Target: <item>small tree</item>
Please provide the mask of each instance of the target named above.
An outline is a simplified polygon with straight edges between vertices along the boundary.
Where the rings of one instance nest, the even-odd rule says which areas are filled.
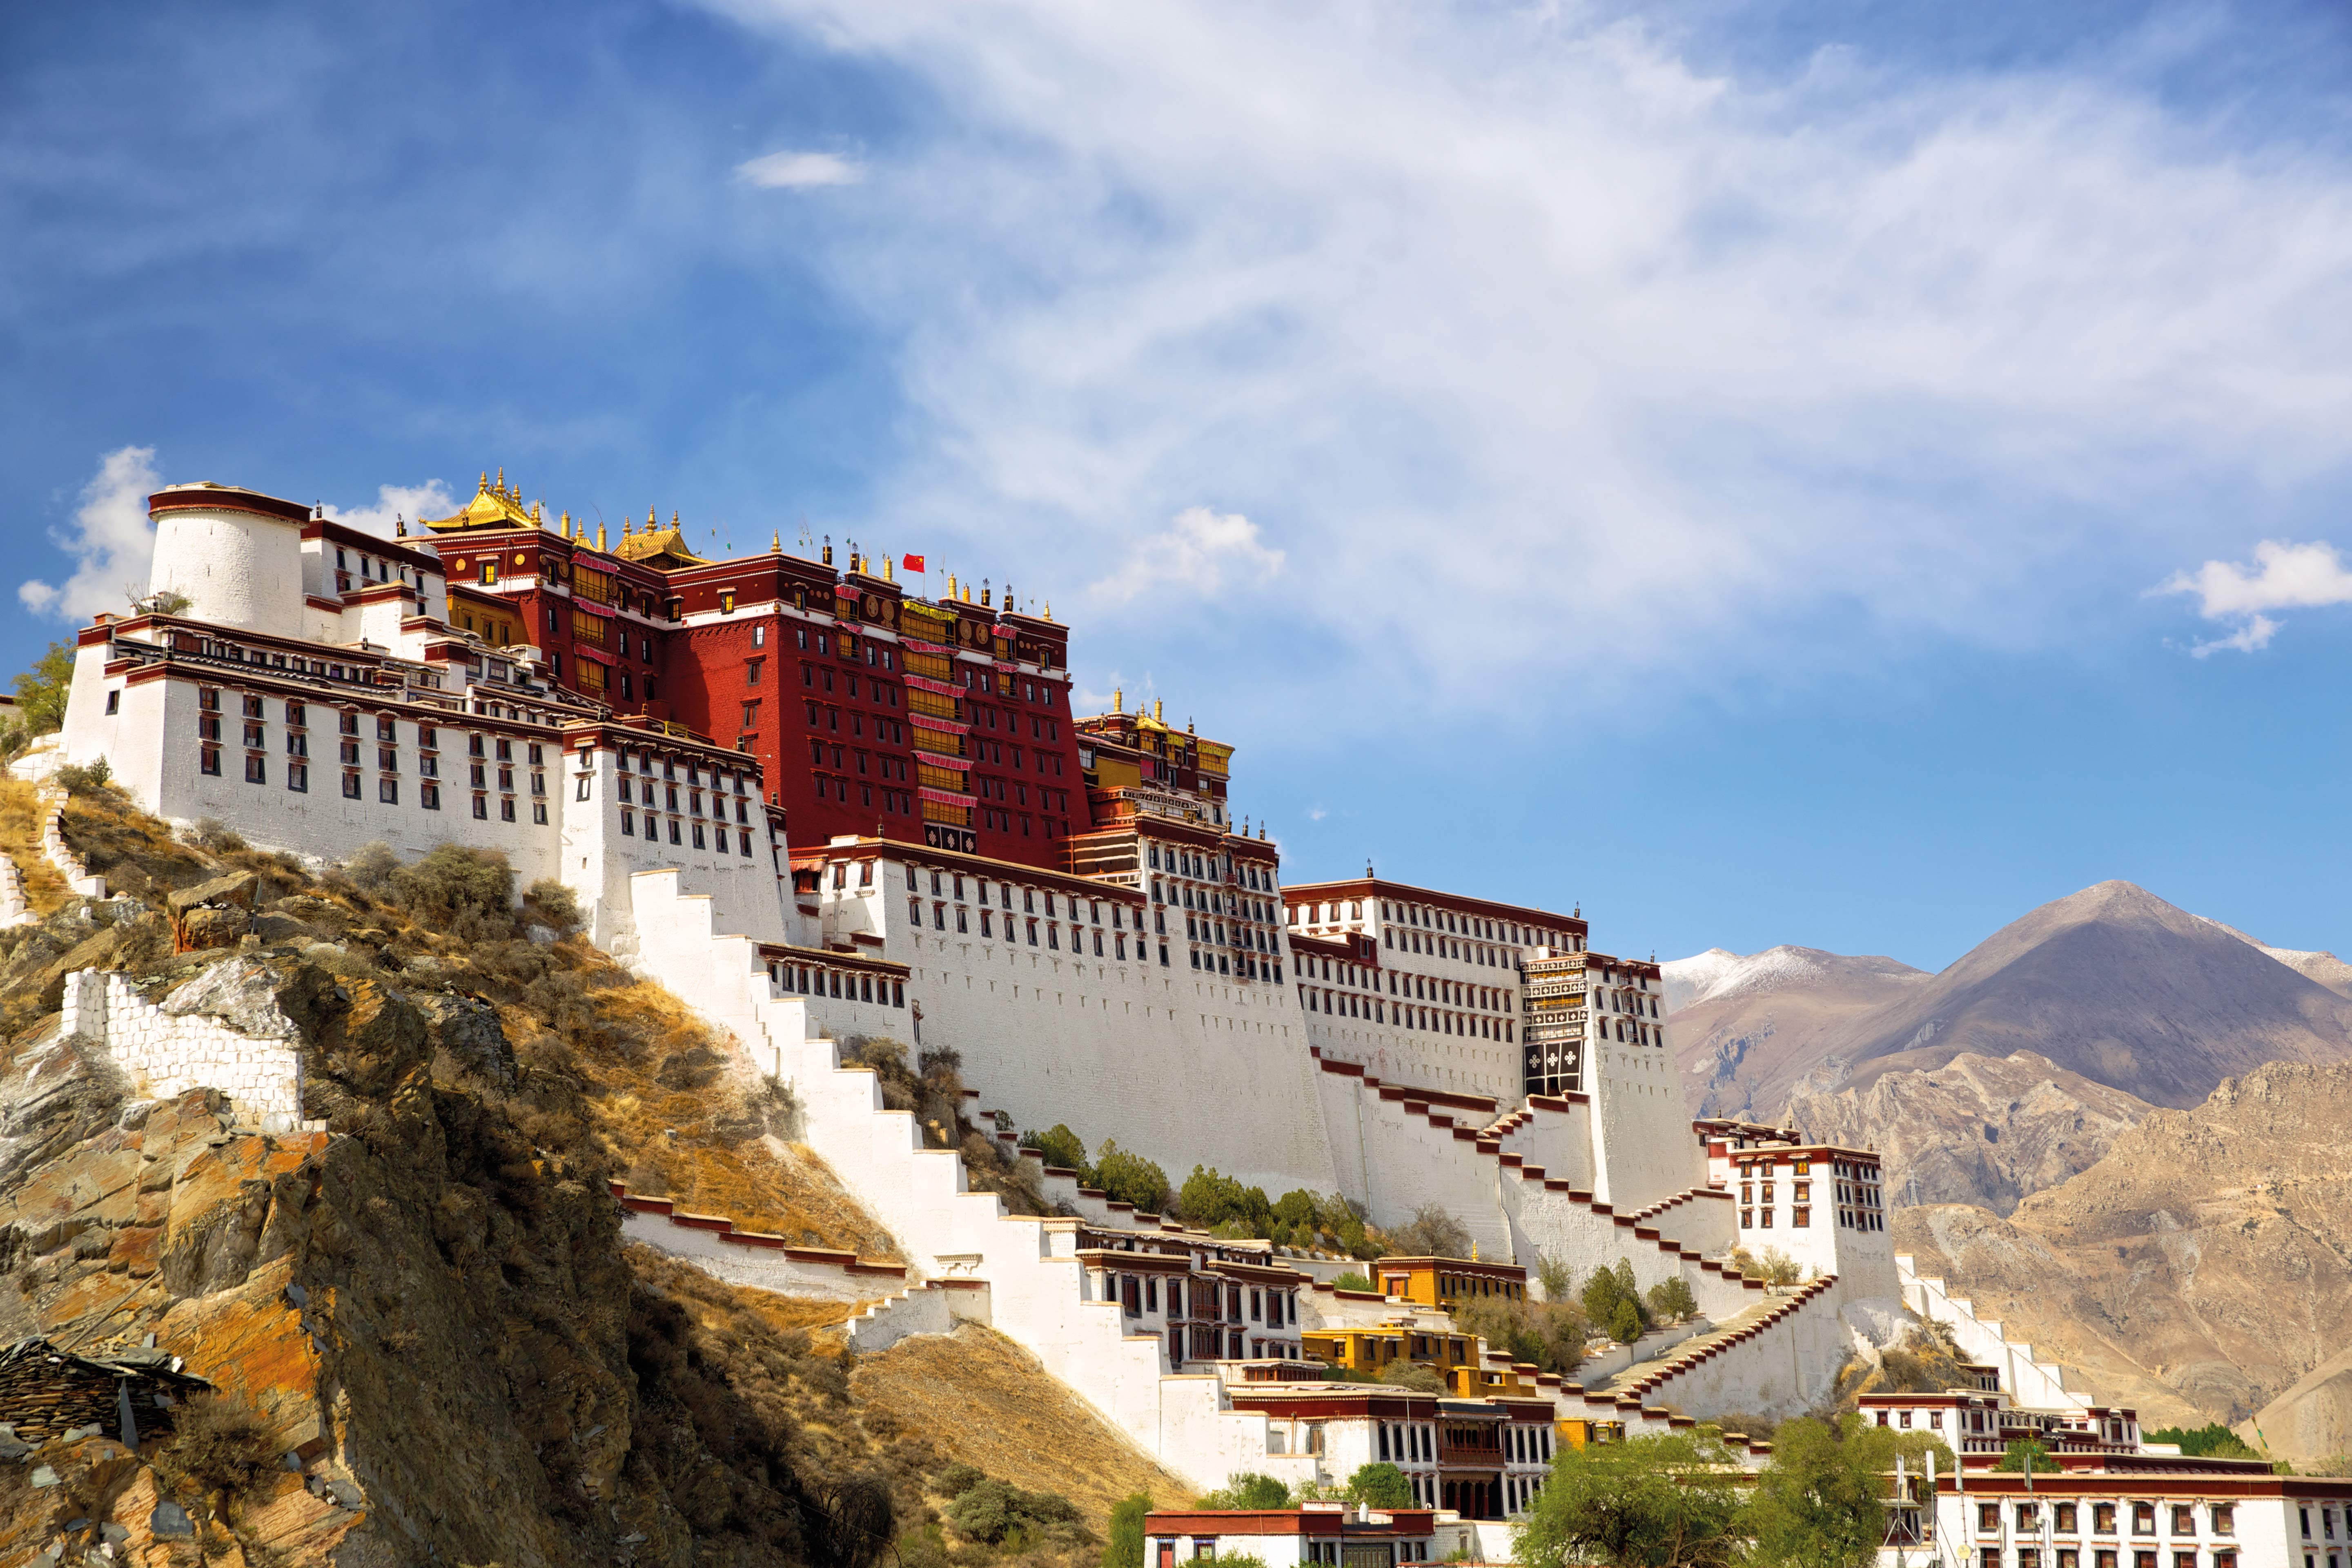
[[[1698,1309],[1695,1297],[1687,1282],[1678,1276],[1661,1282],[1651,1289],[1645,1299],[1654,1317],[1667,1319],[1687,1319],[1696,1315]]]
[[[1411,1508],[1416,1503],[1410,1485],[1400,1468],[1390,1462],[1372,1462],[1358,1468],[1350,1477],[1347,1486],[1347,1500],[1372,1508],[1386,1510]]]
[[[1148,1494],[1133,1493],[1115,1504],[1109,1517],[1106,1546],[1101,1560],[1101,1568],[1142,1568],[1145,1552],[1145,1523],[1152,1503]]]
[[[1573,1271],[1565,1259],[1548,1254],[1538,1254],[1536,1270],[1537,1284],[1545,1299],[1553,1301],[1568,1300],[1573,1291]]]
[[[1042,1134],[1034,1131],[1021,1134],[1020,1146],[1040,1150],[1046,1166],[1077,1173],[1085,1184],[1093,1185],[1084,1142],[1066,1124],[1058,1123]]]
[[[17,721],[26,735],[37,736],[56,731],[62,728],[76,658],[75,649],[67,641],[53,642],[31,668],[15,677],[14,686],[18,706]]]
[[[1465,1226],[1441,1206],[1433,1203],[1418,1206],[1412,1220],[1388,1231],[1386,1240],[1392,1254],[1406,1257],[1468,1258],[1473,1243]]]
[[[2000,1472],[2033,1474],[2056,1474],[2062,1468],[2047,1447],[2037,1439],[2023,1439],[2011,1442],[1997,1468]]]

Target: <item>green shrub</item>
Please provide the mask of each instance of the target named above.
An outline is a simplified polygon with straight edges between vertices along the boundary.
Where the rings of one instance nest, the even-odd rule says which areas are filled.
[[[1135,1492],[1114,1505],[1109,1517],[1107,1543],[1101,1561],[1101,1568],[1143,1568],[1145,1549],[1145,1522],[1152,1504],[1149,1495]]]
[[[1695,1297],[1687,1282],[1678,1276],[1653,1287],[1647,1294],[1646,1301],[1654,1317],[1661,1319],[1686,1319],[1696,1316],[1698,1310]]]
[[[1374,1282],[1362,1272],[1351,1270],[1337,1277],[1332,1282],[1336,1289],[1372,1292],[1377,1289]]]
[[[341,862],[341,869],[351,881],[367,892],[380,895],[391,887],[393,876],[401,867],[399,857],[386,842],[376,840],[364,845]]]
[[[940,1471],[935,1479],[935,1490],[951,1499],[960,1497],[986,1479],[984,1472],[969,1464],[952,1463]]]
[[[1377,1509],[1388,1510],[1412,1507],[1415,1501],[1409,1483],[1398,1467],[1389,1462],[1372,1462],[1358,1468],[1349,1478],[1347,1487],[1347,1500]]]
[[[53,782],[70,795],[84,795],[102,793],[110,784],[111,777],[110,766],[106,758],[101,756],[88,764],[67,764],[58,768],[53,775]]]
[[[538,921],[554,930],[560,935],[568,935],[578,930],[583,922],[583,916],[572,889],[556,879],[542,878],[533,882],[526,890],[524,896],[526,906]]]
[[[1176,1199],[1186,1223],[1212,1229],[1229,1224],[1239,1226],[1233,1234],[1243,1237],[1266,1236],[1274,1217],[1273,1206],[1263,1189],[1245,1185],[1211,1168],[1196,1165]]]
[[[1111,1199],[1130,1204],[1139,1212],[1157,1214],[1168,1207],[1170,1184],[1163,1168],[1147,1159],[1120,1149],[1114,1141],[1106,1139],[1098,1149],[1094,1168],[1097,1186]]]
[[[2034,1439],[2011,1441],[1997,1468],[2000,1472],[2020,1473],[2057,1473],[2062,1467],[2044,1445]]]
[[[1202,1495],[1194,1506],[1206,1510],[1275,1510],[1290,1507],[1291,1496],[1288,1487],[1276,1479],[1257,1473],[1243,1472],[1230,1477],[1225,1486]]]
[[[1621,1343],[1630,1345],[1637,1342],[1644,1331],[1639,1304],[1633,1298],[1626,1297],[1620,1300],[1610,1327],[1611,1336]]]
[[[1086,1147],[1081,1138],[1065,1124],[1058,1123],[1043,1134],[1033,1132],[1022,1134],[1020,1146],[1040,1150],[1047,1166],[1079,1173],[1083,1184],[1096,1185],[1089,1178]]]
[[[2142,1431],[2143,1442],[2177,1444],[2186,1457],[2216,1457],[2229,1458],[2260,1458],[2264,1457],[2221,1423],[2210,1423],[2205,1426],[2190,1429],[2175,1426]]]
[[[417,922],[463,941],[486,942],[513,937],[514,875],[503,854],[444,843],[415,862],[395,869],[389,879],[393,896]]]
[[[1015,1534],[1052,1526],[1076,1524],[1079,1516],[1076,1506],[1060,1494],[1027,1492],[994,1478],[983,1478],[959,1494],[948,1511],[949,1520],[966,1536],[991,1545],[1002,1544]]]

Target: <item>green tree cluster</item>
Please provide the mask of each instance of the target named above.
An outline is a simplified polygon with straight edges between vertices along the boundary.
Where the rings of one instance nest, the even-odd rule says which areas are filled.
[[[1019,1140],[1021,1146],[1040,1151],[1048,1167],[1072,1171],[1082,1186],[1101,1191],[1113,1200],[1132,1204],[1140,1212],[1158,1214],[1169,1207],[1171,1187],[1164,1170],[1155,1163],[1120,1148],[1114,1140],[1105,1139],[1092,1160],[1088,1160],[1084,1141],[1066,1124],[1058,1123],[1045,1132],[1024,1132]]]
[[[2198,1428],[2167,1427],[2143,1432],[2144,1442],[2177,1444],[2185,1457],[2256,1459],[2265,1458],[2228,1427],[2217,1422]]]
[[[1570,1373],[1582,1363],[1588,1326],[1583,1308],[1574,1298],[1556,1300],[1510,1300],[1481,1297],[1455,1306],[1452,1314],[1457,1326],[1484,1339],[1493,1349],[1507,1351],[1515,1361],[1531,1363],[1544,1372]]]
[[[1885,1501],[1898,1457],[1916,1477],[1928,1452],[1948,1473],[1953,1456],[1928,1434],[1877,1428],[1849,1414],[1834,1426],[1805,1418],[1784,1423],[1776,1436],[1773,1459],[1750,1487],[1740,1484],[1739,1468],[1713,1429],[1560,1450],[1549,1479],[1516,1534],[1517,1560],[1529,1568],[1562,1568],[1569,1563],[1603,1563],[1614,1568],[1865,1568],[1875,1561],[1886,1527]]]
[[[969,1465],[951,1465],[940,1473],[935,1484],[953,1498],[946,1515],[960,1532],[975,1541],[1020,1550],[1034,1542],[1066,1546],[1074,1543],[1083,1533],[1077,1508],[1062,1494],[1026,1491],[1001,1479],[990,1478]]]
[[[1639,1339],[1651,1321],[1651,1309],[1641,1294],[1630,1260],[1621,1258],[1614,1267],[1598,1266],[1581,1289],[1580,1299],[1588,1321],[1621,1343],[1631,1344]]]
[[[1193,1506],[1202,1510],[1281,1510],[1311,1500],[1327,1500],[1333,1494],[1308,1482],[1295,1490],[1277,1479],[1255,1472],[1241,1472],[1229,1477],[1226,1485],[1201,1496]],[[1411,1488],[1400,1468],[1385,1461],[1359,1466],[1338,1495],[1346,1500],[1378,1509],[1409,1508],[1415,1505]]]

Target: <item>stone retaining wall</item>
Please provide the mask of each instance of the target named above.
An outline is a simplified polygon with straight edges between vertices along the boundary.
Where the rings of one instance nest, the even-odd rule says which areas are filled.
[[[217,1088],[228,1096],[240,1119],[257,1121],[265,1131],[289,1131],[301,1127],[301,1061],[290,1043],[242,1035],[212,1016],[173,1013],[150,1002],[121,973],[91,970],[70,973],[64,983],[61,1033],[101,1045],[132,1079],[142,1098],[172,1098],[197,1087]]]

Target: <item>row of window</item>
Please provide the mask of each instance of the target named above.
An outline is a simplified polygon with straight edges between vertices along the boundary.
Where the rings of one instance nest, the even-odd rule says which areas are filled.
[[[1741,1228],[1770,1228],[1774,1227],[1775,1209],[1769,1206],[1759,1208],[1740,1208],[1739,1213],[1739,1225]],[[1810,1228],[1811,1206],[1801,1205],[1790,1207],[1790,1226],[1797,1228]]]
[[[2200,1505],[2189,1503],[2159,1504],[2150,1501],[2075,1503],[2072,1501],[2043,1502],[2024,1499],[2005,1506],[1998,1502],[1979,1502],[1977,1509],[1977,1530],[1981,1533],[2000,1532],[2007,1517],[2020,1534],[2042,1532],[2046,1511],[2048,1526],[2054,1534],[2116,1534],[2125,1511],[2128,1510],[2131,1535],[2148,1537],[2194,1537],[2200,1535]],[[2234,1535],[2234,1505],[2217,1502],[2203,1506],[2213,1536]]]
[[[2128,1563],[2122,1549],[2053,1547],[2046,1559],[2040,1547],[2015,1548],[2015,1568],[2238,1568],[2239,1555],[2235,1549],[2218,1550],[2206,1558],[2195,1550],[2174,1550],[2168,1560],[2156,1549],[2133,1549],[2128,1552]],[[1981,1547],[1977,1557],[1981,1568],[2010,1568],[2001,1547]]]
[[[650,779],[640,780],[634,785],[626,773],[616,776],[616,798],[621,805],[635,804],[649,807],[660,805],[672,815],[680,811],[680,787],[674,784],[657,785]],[[704,815],[704,791],[689,784],[685,791],[688,816],[699,817]],[[722,820],[727,816],[727,802],[715,788],[710,794],[709,816]],[[740,824],[750,824],[749,797],[739,796],[733,801],[735,820]],[[580,775],[575,797],[583,801],[590,798],[590,775]],[[657,788],[663,798],[656,799]]]
[[[1359,996],[1349,993],[1301,986],[1302,1005],[1308,1010],[1447,1036],[1473,1037],[1515,1044],[1516,1021],[1396,1004]]]
[[[706,849],[706,826],[699,819],[684,824],[677,816],[659,817],[648,810],[643,816],[642,836],[646,843],[660,843],[663,825],[667,821],[667,845],[684,847],[681,833],[683,825],[693,848]],[[639,826],[635,812],[624,807],[619,814],[620,833],[625,837],[639,837]],[[753,854],[751,835],[746,828],[735,831],[738,854],[749,859]],[[715,826],[709,830],[715,837],[717,853],[727,854],[729,847],[729,830],[723,824]]]
[[[305,762],[289,760],[284,766],[284,785],[290,793],[309,793],[310,766]],[[270,781],[268,753],[256,752],[245,756],[243,776],[247,784],[265,785]],[[363,773],[357,768],[344,768],[341,775],[341,795],[349,800],[363,799],[366,793]],[[383,774],[377,777],[376,796],[379,803],[393,805],[402,805],[402,782],[396,775]],[[205,776],[224,776],[221,747],[206,743],[199,749],[199,769]],[[418,784],[416,803],[423,810],[443,810],[442,789],[437,783],[427,778]],[[496,819],[509,823],[520,820],[517,797],[509,793],[497,798]],[[491,820],[493,813],[488,794],[478,791],[471,795],[471,816],[478,820]],[[551,819],[544,795],[530,801],[530,820],[536,825],[547,825]]]
[[[769,979],[782,991],[792,994],[890,1005],[904,1008],[904,980],[877,975],[869,972],[847,972],[824,966],[775,960],[768,963]]]

